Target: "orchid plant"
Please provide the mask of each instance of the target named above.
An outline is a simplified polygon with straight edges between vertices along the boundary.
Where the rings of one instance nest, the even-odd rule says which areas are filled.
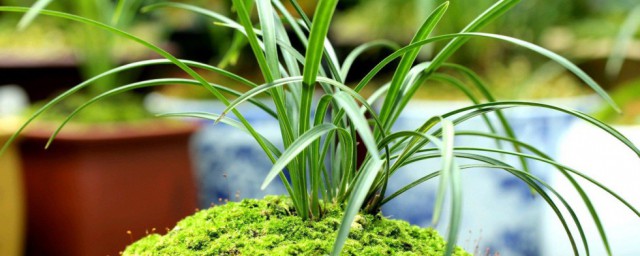
[[[508,36],[477,32],[517,4],[519,0],[500,0],[481,14],[457,34],[431,35],[449,6],[448,2],[433,9],[415,33],[410,44],[402,46],[386,41],[372,41],[357,47],[341,62],[327,34],[338,0],[318,0],[313,16],[308,17],[295,0],[289,1],[293,8],[289,9],[279,0],[232,0],[238,18],[230,18],[213,11],[184,3],[164,2],[145,6],[142,10],[147,12],[162,8],[184,9],[211,18],[216,25],[235,30],[245,36],[266,82],[257,84],[241,76],[211,65],[177,58],[161,48],[113,26],[84,17],[42,9],[44,5],[29,8],[2,6],[0,11],[26,13],[29,18],[37,13],[77,22],[118,35],[136,42],[161,55],[165,59],[146,60],[123,65],[91,78],[53,99],[30,117],[12,139],[16,138],[21,130],[54,104],[104,78],[124,71],[148,66],[173,64],[185,71],[193,79],[173,78],[151,79],[123,85],[103,92],[75,110],[52,136],[48,147],[60,129],[79,111],[99,100],[139,88],[170,84],[180,84],[203,87],[228,107],[221,113],[168,113],[159,115],[166,117],[198,117],[228,124],[250,133],[274,165],[262,184],[263,188],[278,177],[283,181],[299,218],[312,221],[321,219],[327,204],[338,204],[345,210],[331,254],[338,255],[346,240],[352,223],[359,212],[376,213],[385,203],[417,185],[431,179],[440,178],[433,222],[438,222],[445,207],[450,207],[446,254],[451,254],[458,238],[462,205],[461,175],[467,170],[477,168],[494,168],[507,172],[528,184],[533,193],[545,200],[560,220],[576,255],[580,252],[571,225],[575,225],[587,255],[589,248],[580,222],[571,207],[555,189],[527,169],[527,161],[540,161],[552,166],[572,183],[587,206],[607,250],[611,252],[603,226],[593,206],[576,179],[585,179],[606,191],[640,217],[640,212],[610,189],[576,170],[555,161],[536,148],[518,139],[502,111],[511,108],[528,107],[550,109],[568,114],[598,127],[623,143],[640,157],[640,150],[615,129],[583,113],[560,107],[531,101],[497,101],[477,73],[464,66],[446,61],[470,39],[483,38],[510,43],[530,50],[556,62],[577,76],[615,109],[615,104],[596,82],[568,60],[539,46]],[[466,93],[473,104],[438,116],[425,116],[423,125],[414,130],[393,131],[392,127],[419,87],[428,85],[435,80],[453,85]],[[236,107],[241,104],[255,104],[279,122],[284,150],[280,149],[260,134]],[[440,159],[439,166],[423,166],[435,171],[392,193],[387,190],[388,179],[403,166],[427,159]],[[344,84],[355,61],[363,52],[378,46],[394,50],[376,65],[354,87]],[[251,87],[248,91],[241,92],[205,79],[196,72],[194,68],[215,72]],[[496,148],[474,147],[455,147],[455,138],[460,135],[492,138],[497,141]],[[366,98],[360,91],[371,85],[381,70],[395,63],[392,79]],[[482,118],[491,132],[457,131],[456,126],[476,118]],[[416,59],[421,48],[435,43],[446,43],[429,62],[420,62]],[[509,163],[495,156],[495,152],[518,157],[516,163]],[[270,107],[255,98],[267,95],[275,107]],[[472,159],[473,164],[458,164],[459,159]],[[481,97],[473,96],[471,89],[481,91]],[[252,18],[253,9],[257,10],[257,24]],[[372,106],[375,101],[382,102],[379,108]],[[511,150],[504,149],[503,144],[513,145]],[[452,204],[443,204],[448,195]],[[562,207],[568,211],[568,215],[562,213]],[[457,77],[467,78],[465,83]]]

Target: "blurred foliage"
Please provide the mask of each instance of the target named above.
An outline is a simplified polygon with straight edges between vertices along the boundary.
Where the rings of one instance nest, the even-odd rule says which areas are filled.
[[[593,115],[600,120],[608,123],[621,124],[640,124],[640,79],[638,79],[619,86],[610,93],[611,97],[622,107],[622,115],[616,112],[608,106],[602,106],[600,110]]]
[[[142,106],[142,96],[137,94],[123,94],[108,100],[100,100],[78,113],[72,120],[73,122],[84,123],[102,123],[125,122],[133,122],[153,118],[153,115],[147,111]],[[41,116],[39,120],[57,122],[64,119],[79,106],[89,101],[92,97],[86,94],[77,94],[68,98],[54,107]],[[34,103],[29,109],[28,114],[32,113],[43,106],[47,101]]]
[[[606,1],[602,0],[544,1],[538,0],[524,0],[499,19],[483,28],[483,32],[502,34],[534,43],[560,53],[578,63],[597,58],[602,59],[609,55],[616,36],[630,9],[639,4],[636,0]],[[581,94],[589,92],[572,76],[553,64],[547,64],[548,60],[514,46],[487,39],[472,39],[450,59],[451,62],[463,64],[483,74],[489,84],[496,87],[494,91],[500,98],[544,98],[551,93],[557,96],[567,96]],[[430,11],[444,0],[374,0],[363,1],[336,15],[332,32],[337,42],[354,47],[361,43],[375,39],[389,38],[406,44],[421,22]],[[493,4],[495,0],[451,0],[448,11],[436,28],[435,34],[445,34],[458,32],[484,9]],[[421,56],[422,61],[429,60],[433,51],[444,46],[443,42],[426,47]],[[450,91],[454,94],[443,94],[448,98],[460,98],[455,93],[455,89],[439,88],[438,91]],[[423,97],[434,98],[427,92],[423,92]]]
[[[564,26],[579,30],[586,20],[599,20],[604,27],[595,30],[591,24],[590,32],[616,34],[610,29],[621,16],[621,11],[632,5],[631,1],[605,1],[586,0],[564,1],[552,1],[526,0],[521,2],[503,17],[483,29],[484,32],[502,34],[518,38],[535,43],[540,44],[548,29],[560,26]],[[346,44],[357,44],[377,38],[388,38],[406,43],[410,42],[409,36],[416,30],[418,25],[430,11],[445,0],[382,0],[360,1],[358,5],[336,15],[336,24],[333,31],[337,40]],[[506,56],[512,56],[514,52],[519,52],[518,48],[485,40],[472,40],[454,58],[459,62],[482,68],[486,68],[497,60],[505,60]],[[438,26],[436,34],[444,34],[458,32],[484,9],[493,4],[495,0],[452,0],[448,12]],[[602,22],[603,18],[614,20],[609,23]],[[361,17],[377,17],[374,19],[365,19]]]
[[[77,64],[84,78],[89,78],[115,67],[123,63],[150,57],[150,51],[141,45],[121,38],[105,31],[70,21],[43,16],[39,16],[23,31],[16,31],[16,25],[21,15],[3,14],[0,18],[0,33],[15,35],[11,37],[3,36],[0,40],[1,56],[11,56],[14,60],[31,61],[43,64],[60,62]],[[45,9],[74,14],[118,27],[142,38],[156,43],[161,41],[162,33],[155,24],[152,16],[137,12],[141,6],[153,1],[139,0],[126,1],[121,10],[117,9],[117,1],[68,1],[54,0]],[[139,96],[133,94],[101,103],[97,107],[92,107],[93,111],[84,111],[75,120],[88,122],[127,121],[149,117],[143,108]],[[79,94],[73,96],[63,104],[50,112],[59,119],[63,118],[80,103],[110,89],[133,81],[137,73],[129,72],[105,77],[97,81]],[[21,6],[32,6],[34,0],[4,0],[2,4]]]
[[[559,52],[568,57],[581,58],[588,56],[606,56],[611,45],[596,40],[602,38],[613,41],[630,8],[637,4],[637,0],[588,0],[556,1],[524,0],[502,18],[484,28],[484,32],[503,34],[535,43]],[[157,41],[161,38],[170,39],[177,44],[177,53],[183,58],[206,62],[222,67],[232,65],[235,73],[254,72],[247,63],[252,55],[245,50],[234,50],[246,46],[246,41],[231,29],[213,24],[211,20],[190,12],[174,8],[163,8],[149,13],[125,12],[121,20],[121,27],[147,40]],[[488,83],[496,87],[495,93],[501,98],[545,98],[550,92],[537,86],[543,84],[553,89],[552,95],[569,96],[587,92],[573,76],[563,73],[557,65],[547,64],[547,60],[513,46],[486,39],[473,39],[451,58],[452,62],[464,64],[484,74]],[[341,48],[350,49],[363,42],[381,38],[408,43],[418,26],[430,11],[445,0],[340,0],[331,35],[337,44],[339,54]],[[84,67],[87,74],[94,74],[118,63],[144,58],[144,51],[102,32],[88,31],[81,26],[72,26],[44,17],[38,17],[48,22],[37,22],[32,25],[34,34],[46,35],[47,40],[11,40],[7,37],[0,38],[0,45],[10,44],[16,41],[31,42],[25,45],[16,43],[16,47],[25,47],[39,41],[55,41],[57,46],[48,48],[59,54],[67,46],[83,48],[77,57],[93,64]],[[484,9],[493,4],[496,0],[452,0],[448,11],[434,33],[443,34],[458,32]],[[115,1],[59,1],[52,2],[48,9],[63,10],[110,23]],[[180,2],[192,4],[232,16],[231,0],[174,0]],[[104,86],[98,86],[88,94],[94,95],[113,84],[121,84],[129,80],[126,76],[110,80],[103,80]],[[445,91],[438,98],[458,98],[457,91],[434,83],[438,91]],[[425,47],[421,60],[429,60],[431,52],[445,43]],[[0,0],[3,4],[20,5],[30,5],[34,0]],[[167,89],[164,91],[178,95],[199,97],[197,92],[186,92]],[[386,52],[375,52],[363,57],[363,61],[384,56]],[[298,0],[303,7],[313,6],[316,1],[308,0]],[[67,37],[53,29],[59,27],[74,36]],[[5,31],[8,26],[9,22],[0,22],[0,31]],[[419,94],[428,98],[432,97],[429,89]],[[137,0],[140,6],[156,0]],[[108,45],[112,47],[92,47],[97,44]],[[312,15],[313,9],[307,8],[305,12]],[[366,62],[361,67],[367,69]],[[221,79],[217,82],[228,83]]]

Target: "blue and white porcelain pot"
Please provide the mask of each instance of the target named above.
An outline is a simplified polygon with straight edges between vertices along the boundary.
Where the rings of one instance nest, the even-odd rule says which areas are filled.
[[[640,179],[640,158],[636,155],[625,145],[607,133],[592,125],[582,122],[577,122],[568,129],[567,136],[562,138],[558,153],[558,159],[564,164],[596,180],[622,197],[635,208],[640,208],[640,201],[638,183]],[[627,256],[640,255],[640,218],[616,199],[601,189],[583,179],[576,178],[596,208],[607,235],[613,255],[620,255]],[[555,173],[550,178],[550,182],[571,205],[577,216],[581,221],[589,246],[591,255],[608,255],[589,212],[582,200],[573,187],[561,174]],[[543,220],[544,244],[543,255],[568,255],[573,254],[569,240],[560,222],[554,212],[546,208]],[[636,145],[640,145],[640,126],[613,126]],[[586,254],[580,241],[577,242],[581,255]],[[580,240],[577,229],[571,228],[576,239]]]
[[[489,254],[533,256],[541,255],[541,222],[543,210],[547,205],[540,197],[534,196],[526,184],[505,171],[497,169],[469,169],[463,171],[463,213],[459,244],[468,251],[483,255]],[[557,142],[563,135],[575,118],[565,114],[544,109],[525,107],[504,110],[504,112],[516,134],[518,139],[533,145],[552,157],[556,155]],[[410,190],[385,205],[382,212],[386,216],[407,220],[412,223],[423,226],[431,226],[434,204],[439,179],[433,179]],[[445,113],[451,110],[470,105],[465,102],[421,101],[411,103],[401,115],[394,129],[399,130],[415,129],[431,116]],[[390,193],[430,173],[441,169],[438,160],[432,160],[414,163],[401,169],[391,177],[389,185]],[[455,146],[469,146],[491,148],[497,148],[495,140],[460,135],[455,142]],[[572,99],[552,101],[548,104],[562,105],[574,109],[582,109],[593,104],[598,98],[590,96]],[[553,170],[547,165],[537,162],[528,162],[531,171],[540,178],[547,179]],[[486,126],[482,118],[474,118],[456,127],[456,131],[469,130],[480,131]],[[444,218],[435,227],[444,235],[447,231],[448,219]],[[498,159],[504,160],[515,166],[519,165],[518,158],[494,155]],[[457,164],[466,164],[474,162],[460,160]],[[503,143],[505,149],[509,149],[509,143]],[[449,217],[445,209],[444,217]]]
[[[190,144],[194,163],[197,182],[199,186],[199,201],[201,207],[207,207],[214,203],[226,200],[238,200],[242,198],[260,198],[270,194],[285,194],[286,190],[281,182],[277,179],[264,190],[260,190],[260,186],[273,164],[268,158],[255,140],[246,132],[222,123],[215,124],[211,121],[197,120],[198,122],[203,122],[203,126],[193,137]],[[218,101],[212,100],[192,100],[175,98],[153,93],[146,98],[146,105],[154,113],[179,112],[203,112],[219,114],[225,109],[225,105]],[[247,103],[237,106],[239,110],[255,129],[259,133],[278,147],[282,147],[278,121],[253,105]],[[228,117],[235,118],[230,113]]]

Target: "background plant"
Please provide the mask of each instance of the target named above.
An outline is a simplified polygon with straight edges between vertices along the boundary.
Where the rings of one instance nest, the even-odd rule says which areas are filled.
[[[18,26],[20,30],[30,29],[30,25],[44,26],[48,33],[63,36],[65,45],[60,47],[70,48],[74,50],[65,52],[73,54],[70,59],[74,59],[81,75],[86,79],[90,78],[117,66],[121,63],[146,58],[149,53],[145,48],[118,37],[114,34],[63,20],[34,20],[36,16],[31,14],[23,17]],[[47,0],[36,2],[33,6],[37,8],[48,8],[89,18],[128,31],[134,31],[140,36],[152,42],[158,42],[158,28],[149,25],[149,15],[140,15],[136,13],[142,4],[151,1],[141,0],[117,1],[59,1]],[[135,93],[128,93],[121,97],[99,103],[99,107],[94,107],[89,111],[79,116],[78,121],[89,122],[107,122],[135,120],[150,116],[141,106],[142,98]],[[58,120],[62,119],[71,111],[83,102],[95,96],[120,84],[131,82],[141,71],[125,72],[96,81],[95,85],[75,96],[70,100],[53,109],[47,118]],[[23,5],[32,4],[34,1],[11,0],[13,4]],[[35,103],[36,109],[43,104]],[[45,38],[40,40],[49,40]]]
[[[553,188],[527,170],[526,160],[541,161],[554,167],[572,183],[589,209],[606,248],[611,253],[604,230],[593,205],[575,180],[575,176],[586,179],[605,190],[639,216],[639,212],[611,190],[577,171],[554,161],[532,146],[517,140],[502,111],[513,107],[534,107],[551,109],[575,116],[600,128],[618,139],[640,156],[640,150],[617,131],[595,119],[579,112],[542,103],[519,101],[497,101],[476,73],[467,67],[447,62],[470,38],[482,38],[501,41],[522,47],[553,60],[575,74],[615,108],[615,104],[593,80],[565,58],[525,41],[501,35],[477,32],[517,4],[515,0],[499,1],[487,9],[458,33],[431,36],[449,6],[447,2],[434,9],[419,27],[408,45],[401,47],[385,41],[373,41],[358,47],[341,62],[326,35],[338,0],[320,0],[312,17],[305,15],[295,0],[291,2],[300,19],[296,19],[279,1],[232,0],[237,14],[236,20],[212,11],[187,4],[166,2],[147,6],[142,10],[149,11],[159,8],[180,8],[201,14],[245,35],[262,73],[265,83],[258,84],[215,66],[176,58],[161,48],[115,27],[87,18],[59,12],[41,10],[41,14],[68,19],[106,30],[142,44],[167,59],[135,62],[118,67],[87,80],[54,99],[37,112],[24,124],[23,128],[41,113],[70,95],[109,75],[150,65],[175,64],[194,79],[168,78],[146,80],[120,86],[102,93],[76,109],[60,127],[81,110],[99,100],[135,89],[171,83],[202,86],[228,106],[224,113],[169,113],[161,116],[199,117],[226,123],[249,132],[274,164],[262,187],[279,175],[291,197],[297,215],[304,219],[314,220],[321,219],[327,204],[341,205],[345,211],[334,246],[333,255],[339,254],[356,214],[361,211],[376,214],[382,205],[403,192],[424,181],[438,177],[440,184],[435,207],[434,223],[440,219],[447,194],[451,197],[447,253],[451,253],[456,242],[462,210],[460,177],[464,171],[476,168],[492,168],[509,172],[530,186],[531,190],[545,200],[558,216],[572,244],[574,253],[578,255],[578,245],[569,225],[575,225],[587,255],[588,246],[580,223],[571,208]],[[393,132],[392,127],[418,88],[430,85],[433,80],[443,81],[465,92],[473,87],[482,92],[482,99],[468,94],[473,105],[433,117],[425,116],[425,122],[417,130]],[[255,104],[277,119],[280,125],[284,151],[280,150],[259,134],[235,107],[246,102]],[[386,190],[388,178],[404,165],[430,158],[440,159],[440,166],[424,166],[435,171],[392,193]],[[353,59],[372,47],[388,47],[394,50],[353,87],[345,86]],[[240,92],[204,79],[193,68],[203,69],[223,75],[253,88],[245,92]],[[359,94],[380,71],[398,59],[390,82],[379,88],[368,99]],[[494,138],[501,146],[496,148],[458,147],[453,143],[456,136],[473,136]],[[415,62],[421,47],[432,43],[446,43],[429,62]],[[473,118],[482,118],[492,132],[460,131],[455,127]],[[253,98],[259,95],[266,95],[273,100],[275,108],[271,109]],[[491,154],[496,153],[518,156],[519,162],[507,163]],[[27,12],[28,8],[0,7],[0,11]],[[446,72],[453,72],[469,78],[469,83],[462,82]],[[476,163],[461,165],[457,164],[458,159],[472,159]],[[255,7],[259,19],[255,25],[250,14]],[[383,101],[379,110],[371,107],[375,100]],[[560,208],[566,208],[570,216],[562,215]],[[236,95],[235,99],[226,98],[227,94]]]

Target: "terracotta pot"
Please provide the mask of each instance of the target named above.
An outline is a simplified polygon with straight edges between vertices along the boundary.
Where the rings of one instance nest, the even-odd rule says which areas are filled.
[[[17,256],[23,254],[24,236],[24,199],[22,181],[22,173],[20,169],[19,156],[17,150],[13,144],[4,154],[0,155],[0,228],[0,255]],[[0,118],[0,147],[4,144],[13,131],[11,121]]]
[[[83,127],[72,127],[58,136],[49,150],[44,150],[43,146],[52,128],[41,125],[26,132],[21,143],[27,200],[28,217],[27,226],[27,255],[117,255],[125,246],[153,229],[163,231],[185,216],[192,214],[197,205],[196,193],[188,150],[188,141],[196,125],[180,125],[157,122],[135,125]]]

